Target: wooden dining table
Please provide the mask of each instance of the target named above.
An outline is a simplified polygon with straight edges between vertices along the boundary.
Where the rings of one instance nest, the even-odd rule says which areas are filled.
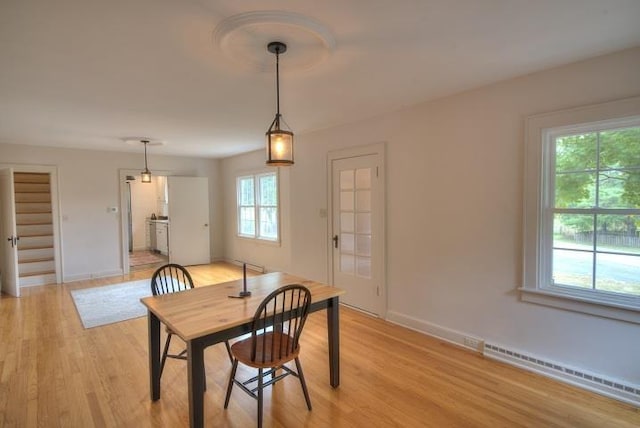
[[[153,401],[160,399],[160,322],[167,326],[187,344],[188,387],[189,401],[189,418],[191,427],[202,427],[204,423],[204,351],[206,347],[249,333],[256,308],[269,293],[287,284],[302,284],[311,291],[311,312],[327,309],[328,352],[329,362],[329,382],[332,387],[337,388],[340,382],[339,335],[339,297],[346,291],[322,283],[280,272],[275,272],[247,278],[246,287],[252,296],[241,298],[235,298],[243,288],[243,279],[213,285],[203,286],[180,292],[142,298],[141,302],[148,308],[148,328],[150,396]]]

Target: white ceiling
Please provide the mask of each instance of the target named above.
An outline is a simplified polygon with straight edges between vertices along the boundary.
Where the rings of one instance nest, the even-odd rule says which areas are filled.
[[[149,149],[156,153],[223,157],[263,147],[264,134],[275,114],[275,58],[265,47],[275,37],[288,44],[290,49],[281,56],[281,113],[296,135],[376,115],[512,77],[640,45],[640,0],[325,0],[321,1],[209,0],[1,0],[0,5],[0,142],[122,151],[142,151],[142,146],[127,144],[126,139],[146,137],[166,143]]]

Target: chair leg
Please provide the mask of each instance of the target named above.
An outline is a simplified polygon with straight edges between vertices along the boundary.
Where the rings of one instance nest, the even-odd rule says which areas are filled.
[[[230,361],[233,365],[234,360],[230,345],[228,341],[225,341],[225,344]]]
[[[234,359],[228,385],[224,406],[225,410],[228,406],[228,405],[232,389],[234,384],[236,371],[237,369],[238,364],[238,360]]]
[[[299,359],[300,358],[295,358],[295,361],[297,369],[298,375],[303,391],[305,398],[307,404],[308,410],[312,411],[312,407],[306,383],[304,377],[301,365]]]
[[[168,353],[170,343],[172,335],[172,333],[168,333],[168,335],[165,344],[164,349],[161,360],[160,375],[161,378],[163,371],[166,361]]]
[[[258,394],[257,398],[258,402],[257,424],[258,428],[262,428],[263,412],[263,369],[259,367],[258,372]]]

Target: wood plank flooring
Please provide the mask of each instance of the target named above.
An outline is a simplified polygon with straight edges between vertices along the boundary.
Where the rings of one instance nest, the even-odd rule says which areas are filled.
[[[341,386],[335,390],[329,387],[325,312],[311,314],[303,335],[301,358],[314,410],[307,411],[299,382],[293,376],[265,391],[265,427],[640,427],[640,409],[484,358],[474,353],[346,308],[341,309]],[[145,317],[91,329],[82,327],[68,291],[149,277],[153,271],[147,270],[120,277],[27,288],[20,299],[3,295],[0,299],[0,427],[188,427],[188,407],[186,362],[169,359],[162,378],[162,397],[156,403],[149,400],[147,356],[147,322]],[[223,410],[224,395],[230,367],[224,346],[218,345],[206,349],[207,390],[205,396],[206,427],[252,427],[256,421],[256,402],[237,388],[232,393],[229,409]],[[228,264],[189,267],[197,286],[239,278],[241,270]],[[179,352],[181,344],[178,338],[172,346]],[[238,369],[241,374],[250,377],[251,371]]]

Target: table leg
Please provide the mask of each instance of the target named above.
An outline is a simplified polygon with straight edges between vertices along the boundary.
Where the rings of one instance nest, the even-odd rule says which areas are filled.
[[[189,399],[189,418],[191,427],[203,427],[204,423],[204,385],[203,381],[204,375],[204,346],[197,341],[192,340],[187,342],[188,387]]]
[[[160,399],[160,322],[156,315],[151,312],[148,312],[148,324],[149,358],[150,394],[152,400],[154,401]]]
[[[327,315],[328,343],[329,349],[330,383],[332,387],[337,388],[340,383],[340,360],[339,331],[339,297],[335,297],[328,300]]]

